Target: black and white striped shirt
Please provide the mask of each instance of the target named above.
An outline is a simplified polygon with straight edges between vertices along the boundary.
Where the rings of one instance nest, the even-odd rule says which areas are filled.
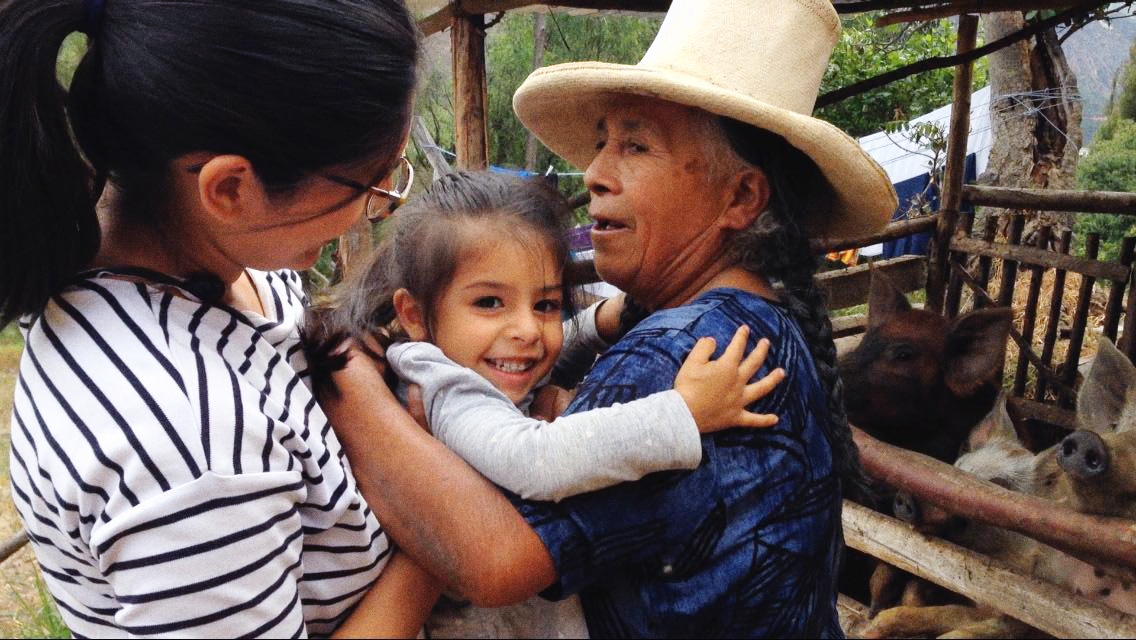
[[[139,271],[104,271],[87,273],[54,297],[42,315],[23,327],[27,344],[20,365],[12,419],[11,477],[14,500],[48,584],[75,636],[298,636],[329,633],[380,574],[390,552],[390,542],[356,487],[338,441],[302,376],[304,361],[297,334],[306,304],[299,277],[293,272],[249,272],[270,318],[204,304],[163,276]]]

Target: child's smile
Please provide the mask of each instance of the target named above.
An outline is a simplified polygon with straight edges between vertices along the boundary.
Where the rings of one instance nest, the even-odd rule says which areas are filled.
[[[477,229],[466,229],[465,246],[472,249],[463,252],[451,283],[436,304],[430,329],[435,343],[452,360],[475,371],[490,381],[515,403],[519,403],[547,375],[560,352],[563,340],[561,321],[562,296],[559,264],[537,235],[495,225]]]

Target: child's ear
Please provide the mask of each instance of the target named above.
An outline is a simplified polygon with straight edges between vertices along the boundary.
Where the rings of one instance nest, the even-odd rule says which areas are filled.
[[[225,225],[238,224],[251,220],[267,211],[270,207],[267,191],[248,160],[239,155],[219,155],[212,158],[203,165],[198,173],[198,194],[203,209],[212,218]]]
[[[400,288],[393,294],[393,302],[399,323],[406,332],[409,338],[414,341],[426,341],[429,335],[425,317],[422,307],[405,288]]]

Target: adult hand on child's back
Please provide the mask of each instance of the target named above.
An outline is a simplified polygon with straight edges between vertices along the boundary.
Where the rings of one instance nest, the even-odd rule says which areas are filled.
[[[764,363],[770,345],[767,339],[761,339],[750,354],[742,359],[750,328],[742,324],[738,329],[730,343],[718,359],[710,361],[716,345],[713,338],[706,337],[698,340],[681,367],[675,381],[675,388],[686,402],[701,433],[708,433],[735,427],[772,427],[778,422],[778,416],[771,414],[756,414],[745,409],[768,393],[785,378],[785,370],[778,368],[753,383],[748,383]]]

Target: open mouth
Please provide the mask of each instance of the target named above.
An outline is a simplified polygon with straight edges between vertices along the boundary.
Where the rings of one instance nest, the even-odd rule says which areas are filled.
[[[597,218],[594,229],[598,231],[613,231],[627,228],[627,226],[615,220],[604,218]]]

